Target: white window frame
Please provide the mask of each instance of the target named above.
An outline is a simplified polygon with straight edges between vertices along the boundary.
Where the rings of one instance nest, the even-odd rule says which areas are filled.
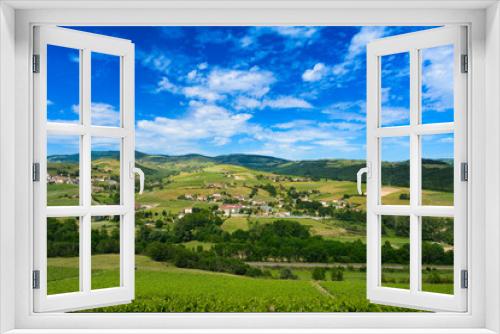
[[[467,133],[466,129],[467,101],[467,73],[461,73],[461,56],[467,54],[466,26],[449,26],[374,40],[367,45],[367,165],[371,167],[371,175],[367,179],[367,298],[373,303],[411,307],[418,309],[462,312],[466,310],[467,289],[462,289],[460,279],[462,270],[467,270],[467,238],[466,234],[467,222],[467,182],[461,180],[461,163],[467,163]],[[422,291],[422,240],[421,236],[422,220],[424,216],[445,217],[454,218],[454,287],[452,295],[426,292]],[[446,45],[453,45],[453,76],[454,122],[444,123],[422,124],[421,74],[422,60],[421,50]],[[438,206],[422,205],[422,167],[421,163],[422,135],[454,133],[454,206]],[[410,223],[409,241],[410,245],[410,286],[409,290],[392,288],[382,286],[381,221],[383,215],[408,216]],[[409,124],[404,126],[382,126],[383,112],[381,100],[382,76],[381,57],[406,52],[409,56]],[[381,189],[382,185],[381,154],[384,137],[408,137],[410,144],[409,149],[410,165],[410,205],[382,205]]]
[[[127,40],[57,27],[34,26],[34,54],[39,55],[39,73],[33,76],[34,90],[34,162],[39,164],[39,181],[33,184],[34,217],[33,221],[34,235],[34,270],[39,270],[39,289],[34,290],[34,312],[72,311],[97,307],[129,303],[134,299],[135,285],[134,257],[135,227],[134,191],[135,176],[132,170],[135,160],[134,59],[134,44]],[[47,122],[47,44],[70,48],[80,53],[80,74],[78,78],[80,90],[79,124],[67,124]],[[47,295],[47,217],[79,217],[79,291],[52,295]],[[79,136],[80,173],[79,206],[47,206],[47,183],[45,177],[47,170],[47,134],[58,134]],[[111,288],[91,290],[91,220],[93,216],[106,216],[109,215],[120,215],[120,286]],[[91,111],[91,56],[93,52],[119,57],[120,126],[116,127],[99,126],[93,125]],[[120,203],[116,205],[107,205],[97,206],[91,204],[91,154],[92,136],[114,138],[120,141]]]
[[[149,2],[106,2],[83,1],[78,3],[45,1],[29,2],[8,1],[0,4],[0,28],[0,50],[0,90],[1,96],[0,109],[0,176],[1,186],[0,210],[14,203],[16,212],[1,210],[0,286],[2,297],[0,308],[1,331],[15,329],[17,333],[34,333],[38,329],[60,329],[63,333],[77,332],[72,330],[85,328],[94,333],[125,329],[130,333],[142,323],[143,328],[161,329],[165,332],[181,332],[180,328],[190,328],[197,332],[205,329],[214,332],[238,332],[237,328],[253,328],[257,332],[345,332],[349,328],[350,333],[390,332],[394,333],[413,332],[447,332],[488,333],[500,331],[499,260],[500,231],[498,225],[500,214],[500,176],[498,172],[500,140],[498,133],[500,100],[498,92],[500,88],[500,13],[497,2],[452,2],[440,1],[430,2],[400,1],[396,4],[380,1],[370,3],[341,1],[327,3],[300,1],[292,3],[279,2],[224,4],[215,1],[203,3]],[[32,148],[32,77],[29,73],[33,24],[56,24],[61,25],[365,25],[429,25],[464,24],[469,27],[469,50],[471,74],[468,79],[469,97],[468,132],[472,134],[469,144],[470,161],[469,202],[468,261],[470,285],[468,291],[469,308],[467,313],[403,314],[318,314],[45,314],[33,314],[31,279],[32,211],[26,209],[32,207],[32,184],[30,180]],[[15,146],[11,145],[13,132],[6,129],[9,125],[15,129]],[[15,186],[15,202],[7,198]],[[15,218],[15,226],[6,224],[4,220]],[[13,172],[15,167],[15,183],[7,172]],[[126,6],[143,9],[122,9]],[[3,185],[12,185],[8,192]],[[19,8],[15,13],[9,5]],[[102,10],[103,6],[115,10]]]

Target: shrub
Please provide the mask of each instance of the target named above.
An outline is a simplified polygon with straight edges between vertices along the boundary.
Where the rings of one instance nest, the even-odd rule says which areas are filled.
[[[331,270],[331,277],[332,281],[343,281],[343,272],[342,268],[338,267],[332,267]]]
[[[289,279],[296,280],[298,277],[294,274],[290,268],[281,268],[280,271],[280,279]]]
[[[326,280],[326,272],[325,268],[321,267],[315,267],[312,274],[312,279],[315,280]]]
[[[163,220],[159,219],[157,220],[156,221],[156,228],[162,228],[164,223],[163,224]]]

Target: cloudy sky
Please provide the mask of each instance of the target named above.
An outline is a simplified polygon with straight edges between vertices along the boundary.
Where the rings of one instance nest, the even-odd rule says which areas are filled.
[[[136,47],[136,149],[143,152],[176,155],[195,153],[211,156],[233,153],[262,154],[295,160],[329,158],[366,159],[366,44],[371,40],[426,29],[422,27],[293,27],[84,27],[76,29],[132,40]],[[452,48],[447,46],[422,51],[422,122],[427,123],[453,121],[453,87]],[[78,89],[78,51],[49,45],[48,56],[48,121],[69,123],[78,121],[79,94]],[[119,62],[117,57],[92,53],[92,121],[94,125],[119,126]],[[406,125],[409,121],[409,59],[407,53],[382,58],[382,122],[384,126]],[[424,137],[423,156],[448,159],[453,154],[453,135]],[[388,138],[383,141],[383,159],[391,161],[407,160],[409,156],[407,138]],[[71,137],[53,135],[49,137],[48,154],[75,153],[77,146]],[[102,138],[93,138],[93,150],[117,149],[116,142]]]

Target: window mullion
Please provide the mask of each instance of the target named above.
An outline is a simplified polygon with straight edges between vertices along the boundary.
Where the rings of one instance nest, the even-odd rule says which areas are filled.
[[[91,204],[91,135],[89,130],[82,137],[82,145],[81,152],[82,156],[80,170],[82,171],[80,180],[81,184],[81,199],[83,206],[89,210],[82,218],[83,226],[81,235],[82,243],[80,260],[82,269],[80,273],[81,280],[83,283],[83,291],[90,294],[91,290],[91,217],[90,212]],[[83,127],[89,129],[91,125],[91,51],[87,48],[82,51],[83,56],[81,61],[82,67],[82,83],[80,92],[81,100],[81,105],[80,110]]]
[[[414,211],[420,202],[420,164],[420,136],[414,132],[419,123],[419,106],[420,96],[419,92],[420,82],[419,55],[419,50],[413,47],[410,51],[410,99],[410,163],[410,217],[410,290],[412,294],[417,293],[419,288],[420,272],[420,265],[418,261],[420,249],[420,242],[418,238],[419,218]]]

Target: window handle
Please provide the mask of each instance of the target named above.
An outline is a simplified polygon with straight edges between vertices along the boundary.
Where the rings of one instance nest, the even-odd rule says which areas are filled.
[[[144,189],[144,183],[145,177],[144,173],[140,168],[136,168],[134,162],[130,162],[130,178],[135,179],[135,175],[136,173],[139,174],[140,180],[140,189],[139,194],[142,194]]]
[[[371,162],[367,162],[367,167],[362,168],[358,171],[357,176],[357,188],[360,195],[362,195],[361,182],[362,175],[363,173],[367,173],[367,178],[371,178]]]

